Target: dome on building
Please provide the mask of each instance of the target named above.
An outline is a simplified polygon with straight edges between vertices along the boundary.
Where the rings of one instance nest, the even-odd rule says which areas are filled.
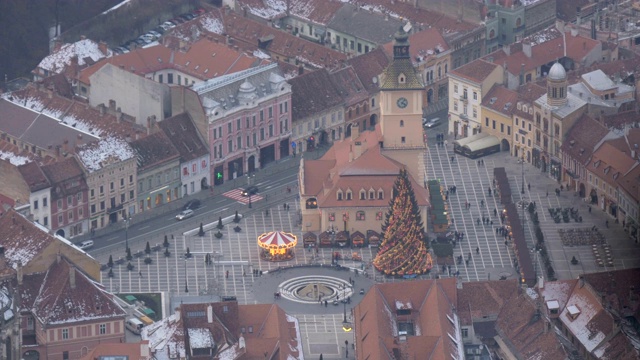
[[[245,79],[245,80],[240,86],[239,90],[238,95],[237,95],[240,100],[244,100],[246,101],[254,99],[257,97],[256,92],[256,87],[249,82],[249,81]]]
[[[560,63],[556,62],[550,69],[548,74],[548,78],[551,80],[565,80],[567,76],[566,72],[564,68]]]

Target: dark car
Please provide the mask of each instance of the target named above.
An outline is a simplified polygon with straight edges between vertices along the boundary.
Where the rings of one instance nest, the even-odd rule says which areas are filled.
[[[253,186],[253,185],[242,190],[241,195],[244,196],[248,196],[256,194],[258,191],[258,190],[257,186]]]
[[[191,199],[193,200],[189,200],[183,207],[183,210],[193,210],[199,208],[201,204],[200,200],[196,199]]]

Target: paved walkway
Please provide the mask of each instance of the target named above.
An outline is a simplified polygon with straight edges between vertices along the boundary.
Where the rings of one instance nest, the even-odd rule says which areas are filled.
[[[344,258],[350,258],[352,252],[358,252],[364,261],[341,260],[341,265],[367,270],[370,279],[360,278],[357,282],[396,282],[405,280],[380,277],[372,270],[371,261],[376,249],[333,249],[325,248],[310,252],[301,246],[302,233],[299,226],[299,204],[291,199],[289,212],[283,209],[282,204],[272,207],[268,216],[262,208],[247,212],[239,225],[243,229],[238,233],[233,230],[234,224],[225,225],[222,239],[215,238],[214,231],[207,232],[204,237],[179,235],[170,240],[171,257],[165,257],[162,250],[150,253],[151,265],[144,264],[144,256],[131,260],[136,269],[128,272],[124,264],[113,267],[114,277],[110,278],[103,271],[103,282],[108,290],[116,292],[163,292],[172,297],[202,295],[236,296],[241,305],[274,301],[272,295],[274,291],[261,286],[274,286],[285,277],[317,273],[316,268],[303,267],[273,275],[255,276],[253,270],[269,271],[285,265],[331,264],[332,251],[339,251]],[[595,225],[601,229],[612,249],[615,269],[640,266],[640,247],[627,238],[620,225],[611,224],[609,230],[604,227],[606,215],[598,210],[588,213],[586,204],[571,192],[563,192],[557,197],[554,192],[556,183],[529,165],[522,166],[505,152],[484,157],[484,166],[479,166],[477,161],[458,156],[451,162],[452,151],[431,142],[426,159],[428,177],[439,179],[445,187],[457,185],[457,194],[449,195],[449,207],[454,220],[453,229],[465,232],[465,239],[456,246],[454,255],[472,256],[468,266],[463,263],[452,266],[452,272],[459,271],[463,281],[472,281],[514,277],[513,254],[495,230],[500,220],[493,215],[493,209],[501,210],[498,199],[488,195],[487,189],[492,182],[493,167],[506,167],[515,201],[536,201],[544,235],[558,277],[562,279],[575,278],[579,273],[607,270],[597,266],[590,246],[562,246],[557,229],[586,228]],[[354,333],[344,333],[342,325],[342,306],[326,308],[291,305],[280,299],[280,305],[300,320],[305,344],[305,356],[318,359],[320,352],[325,359],[345,358],[344,339],[352,343]],[[294,250],[295,258],[285,263],[271,263],[261,259],[257,239],[260,234],[274,230],[290,231],[297,235],[300,243]],[[575,207],[583,217],[583,223],[554,223],[549,215],[547,207]],[[525,233],[529,246],[533,248],[533,229],[528,219],[525,223]],[[94,254],[102,264],[106,264],[110,253],[102,251]],[[493,225],[478,225],[477,220],[484,215],[491,218]],[[524,168],[525,183],[532,185],[521,195],[521,173]],[[449,276],[439,265],[429,276]],[[183,233],[182,224],[174,221],[172,212],[171,221],[177,228],[169,233]],[[144,250],[144,242],[132,244],[132,253]],[[214,263],[206,266],[204,259],[207,253],[213,255]],[[149,239],[152,246],[163,242],[162,234],[156,239]],[[185,260],[183,255],[188,246],[193,258]],[[111,251],[115,254],[124,254],[124,245]],[[569,264],[573,255],[580,261],[578,265]],[[354,276],[354,273],[341,272],[340,276]],[[465,200],[471,203],[471,209],[465,209]],[[540,258],[537,262],[536,270],[540,271]],[[354,297],[352,307],[359,300]],[[483,200],[487,207],[479,206]],[[368,286],[357,284],[356,288]]]

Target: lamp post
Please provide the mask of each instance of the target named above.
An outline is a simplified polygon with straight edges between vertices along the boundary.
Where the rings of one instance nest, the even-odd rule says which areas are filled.
[[[128,254],[129,249],[128,238],[128,227],[130,219],[130,218],[131,217],[127,216],[124,221],[125,221],[125,244],[126,248],[125,250]]]
[[[521,194],[525,194],[525,190],[524,175],[524,152],[521,159],[521,169],[522,181],[522,185]]]
[[[187,257],[185,253],[184,265],[185,281],[185,293],[189,293],[188,285],[187,272]]]
[[[251,185],[251,178],[255,175],[249,175],[251,174],[247,173],[247,189],[249,198],[249,202],[248,207],[251,208],[252,208],[252,193],[250,189]]]

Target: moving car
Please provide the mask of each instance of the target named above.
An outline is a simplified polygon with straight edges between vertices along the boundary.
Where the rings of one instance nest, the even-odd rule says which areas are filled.
[[[180,221],[191,217],[194,215],[194,211],[189,209],[185,210],[184,210],[177,215],[176,216],[176,220]]]
[[[258,188],[257,187],[252,185],[242,190],[241,195],[244,196],[248,196],[256,194],[258,192]]]
[[[440,124],[440,118],[437,117],[429,120],[428,120],[422,124],[426,127],[429,128],[430,128],[434,127]]]
[[[200,200],[196,199],[191,199],[193,200],[189,200],[183,207],[183,210],[194,210],[200,207],[201,203]]]

